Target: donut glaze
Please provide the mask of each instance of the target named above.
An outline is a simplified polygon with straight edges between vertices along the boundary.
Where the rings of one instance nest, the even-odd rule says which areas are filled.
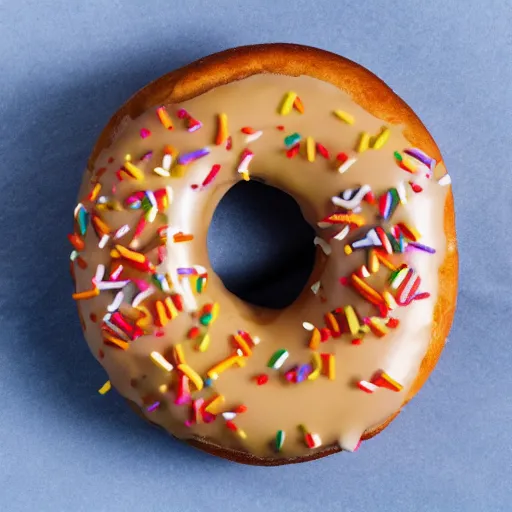
[[[156,425],[202,449],[241,462],[270,465],[313,459],[342,449],[354,452],[362,440],[380,431],[421,386],[437,361],[454,314],[456,284],[456,251],[451,186],[437,146],[411,110],[375,76],[350,61],[319,50],[289,45],[262,45],[222,53],[165,76],[136,94],[108,124],[91,156],[75,212],[72,263],[78,305],[87,344],[108,373],[110,383]],[[229,292],[210,267],[205,239],[212,216],[223,195],[240,179],[257,179],[288,192],[298,203],[306,220],[316,229],[317,258],[311,278],[300,297],[289,307],[278,311],[248,305]],[[247,219],[240,217],[240,229],[249,229]]]

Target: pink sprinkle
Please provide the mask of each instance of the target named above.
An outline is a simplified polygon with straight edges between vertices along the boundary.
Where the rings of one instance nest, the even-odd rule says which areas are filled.
[[[179,119],[183,119],[189,116],[186,110],[184,109],[180,109],[179,111],[178,109],[177,115]]]
[[[151,135],[151,132],[147,129],[146,128],[142,128],[140,131],[140,135],[143,140]]]
[[[160,406],[160,402],[156,402],[150,406],[146,409],[148,411],[146,412],[151,412],[155,410]]]
[[[157,331],[155,334],[156,337],[160,337],[164,336],[164,332],[162,331]]]
[[[137,287],[140,291],[146,291],[150,286],[146,281],[141,279],[135,278],[131,279],[131,280]]]

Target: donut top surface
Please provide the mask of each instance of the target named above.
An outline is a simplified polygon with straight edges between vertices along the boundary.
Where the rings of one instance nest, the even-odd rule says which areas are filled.
[[[104,393],[113,385],[122,395],[139,405],[148,419],[178,437],[203,439],[212,444],[262,457],[291,458],[337,443],[345,450],[356,450],[365,431],[378,426],[399,409],[413,382],[429,344],[439,283],[438,272],[446,250],[443,215],[449,177],[442,165],[406,141],[401,127],[387,124],[367,112],[337,87],[314,78],[261,74],[218,87],[180,104],[157,105],[136,119],[126,118],[110,147],[102,151],[85,177],[75,212],[72,260],[78,306],[88,345],[110,377],[99,392]],[[246,304],[227,291],[210,266],[206,244],[207,232],[214,210],[224,194],[239,180],[258,178],[291,194],[317,233],[318,255],[311,278],[302,295],[289,307],[276,312]],[[251,229],[242,214],[238,229]]]

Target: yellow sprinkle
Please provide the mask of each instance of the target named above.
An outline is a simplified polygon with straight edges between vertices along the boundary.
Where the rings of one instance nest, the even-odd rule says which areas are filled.
[[[355,120],[353,116],[350,114],[344,111],[340,110],[335,110],[334,113],[339,119],[350,125],[354,124]]]
[[[352,306],[349,305],[344,307],[344,311],[346,316],[349,329],[352,335],[356,335],[359,331],[360,327],[359,321],[355,312]]]
[[[233,338],[236,343],[237,347],[241,350],[244,355],[244,356],[248,356],[252,355],[252,351],[251,349],[244,339],[240,335],[236,334],[232,336],[234,337]]]
[[[201,352],[205,352],[209,346],[210,342],[210,336],[209,334],[205,334],[199,343],[197,347],[197,349]]]
[[[140,169],[130,162],[129,161],[125,161],[124,167],[131,177],[135,179],[135,180],[142,181],[144,178],[144,173]]]
[[[184,177],[187,169],[187,165],[177,164],[171,170],[171,176],[174,177]]]
[[[141,313],[139,317],[135,322],[136,326],[144,330],[152,324],[153,324],[153,317],[152,315],[146,306],[140,305],[135,308]]]
[[[101,190],[102,186],[100,183],[96,183],[92,191],[91,190],[90,199],[91,201],[95,201],[97,198]]]
[[[111,390],[111,383],[108,379],[98,391],[99,394],[104,395]]]
[[[390,384],[393,387],[398,391],[402,390],[403,386],[386,373],[383,371],[380,375],[380,377]]]
[[[283,99],[279,112],[282,115],[288,115],[291,111],[293,107],[294,102],[297,96],[296,92],[291,91],[286,93]]]
[[[166,310],[166,312],[168,316],[171,320],[178,316],[178,312],[171,298],[172,297],[166,297],[164,303]]]
[[[160,388],[158,388],[161,393],[166,393],[168,390],[168,386],[165,384],[163,384],[158,387]]]
[[[356,149],[358,153],[361,153],[365,151],[369,148],[370,140],[370,136],[368,132],[362,132]]]
[[[169,321],[165,307],[163,302],[159,300],[158,299],[155,303],[155,307],[157,316],[158,323],[161,327],[165,327]]]
[[[382,295],[387,306],[390,310],[396,309],[397,305],[397,304],[393,296],[388,290],[383,290]]]
[[[376,136],[376,137],[373,141],[373,149],[379,149],[383,147],[385,143],[389,140],[390,135],[390,131],[388,127],[383,127],[381,130],[380,134]]]
[[[414,174],[418,171],[416,164],[415,164],[413,159],[407,156],[403,156],[401,163],[407,170]]]
[[[182,345],[178,344],[173,347],[173,351],[174,359],[177,365],[185,364],[185,358]]]
[[[316,380],[319,376],[321,371],[322,364],[320,355],[316,352],[312,353],[313,370],[310,374],[309,373],[308,380],[312,381]]]
[[[218,414],[218,407],[225,403],[225,398],[223,395],[219,394],[210,401],[205,407],[205,411],[212,414]]]
[[[214,303],[212,308],[211,313],[212,317],[210,323],[213,323],[218,317],[220,309],[220,307],[219,303]]]
[[[308,136],[306,139],[306,149],[307,159],[310,163],[315,161],[316,153],[316,149],[315,142],[313,138]]]
[[[243,364],[241,360],[244,358],[238,355],[234,355],[225,359],[214,366],[209,370],[207,372],[208,377],[214,379],[218,378],[218,375],[229,368],[235,364]]]
[[[353,250],[350,245],[348,245],[348,244],[344,246],[344,251],[346,255],[348,255],[352,254]]]
[[[241,173],[242,178],[246,181],[250,181],[250,177],[248,171],[245,171]]]
[[[327,365],[326,373],[329,380],[335,380],[336,375],[335,366],[335,356],[331,353],[328,358]]]
[[[247,439],[247,435],[245,431],[239,428],[238,428],[236,432],[240,438],[244,440]]]
[[[368,267],[370,273],[374,273],[378,272],[380,265],[379,260],[377,256],[376,251],[372,249],[369,250],[368,254],[367,269]]]
[[[159,367],[167,372],[171,372],[173,369],[173,365],[163,357],[163,355],[158,352],[154,351],[153,350],[150,354],[150,356],[151,360]]]
[[[128,350],[129,346],[128,342],[122,340],[118,338],[113,336],[106,332],[105,333],[104,331],[103,336],[104,341],[111,343],[124,350]]]
[[[389,259],[378,251],[374,252],[376,253],[377,258],[379,261],[381,263],[390,270],[392,271],[396,270],[396,268]]]
[[[194,385],[198,391],[202,390],[204,385],[203,381],[199,374],[192,369],[189,365],[185,364],[178,364],[178,370],[182,372],[185,376],[189,378]]]
[[[72,298],[75,300],[83,300],[92,298],[98,296],[100,292],[98,288],[92,288],[94,289],[83,291],[84,292],[74,293],[72,294]]]

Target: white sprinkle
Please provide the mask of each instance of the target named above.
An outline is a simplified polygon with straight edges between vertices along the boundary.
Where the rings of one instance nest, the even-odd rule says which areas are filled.
[[[254,345],[258,345],[261,341],[262,340],[258,337],[253,337],[252,340]]]
[[[237,170],[240,174],[247,172],[249,164],[254,156],[255,155],[251,152],[246,154],[240,163]]]
[[[102,249],[104,248],[110,238],[110,236],[106,234],[102,236],[98,245],[99,248]]]
[[[125,341],[129,341],[129,337],[119,328],[108,319],[111,317],[111,313],[107,313],[103,319],[104,323],[122,339]]]
[[[375,229],[370,229],[372,230],[368,231],[365,237],[352,243],[352,247],[355,249],[371,246],[381,246],[382,243],[377,234]]]
[[[107,290],[120,289],[124,287],[131,282],[129,281],[131,280],[126,280],[124,281],[98,281],[97,284],[97,288],[100,290]]]
[[[162,160],[162,166],[163,170],[168,171],[169,171],[172,163],[172,155],[170,154],[165,154]]]
[[[152,207],[146,215],[146,221],[149,223],[153,223],[155,220],[158,213],[158,208],[156,207]]]
[[[84,207],[82,203],[78,203],[76,207],[75,208],[74,213],[74,217],[76,218],[81,208],[85,208]]]
[[[135,296],[132,302],[132,307],[136,308],[146,299],[154,293],[154,290],[151,288],[146,289],[146,290],[141,292]]]
[[[150,353],[150,356],[153,362],[161,368],[170,373],[173,369],[173,365],[162,356],[163,355],[158,352],[154,351]]]
[[[272,367],[274,369],[280,369],[288,358],[290,356],[289,355],[288,351],[286,351],[277,359]]]
[[[396,187],[400,202],[403,205],[407,204],[406,190],[405,183],[402,181],[398,183],[397,187]]]
[[[441,186],[446,186],[450,184],[451,184],[451,176],[448,174],[443,175],[438,181],[438,184]]]
[[[193,265],[193,267],[200,275],[202,274],[206,274],[207,272],[206,268],[204,266],[198,265]]]
[[[371,393],[375,392],[378,388],[379,387],[370,382],[364,380],[360,380],[362,381],[359,381],[358,386],[364,389],[362,390],[368,393]]]
[[[125,225],[118,229],[115,234],[114,237],[116,240],[122,237],[127,234],[130,230],[130,226],[127,224],[125,224]]]
[[[124,299],[124,293],[121,291],[116,294],[116,295],[112,303],[107,306],[107,310],[112,313],[118,310],[120,306]]]
[[[105,274],[105,265],[101,264],[98,264],[94,278],[96,283],[100,283],[102,280]]]
[[[319,237],[315,237],[314,240],[314,244],[320,246],[320,247],[326,256],[330,255],[332,251],[332,249],[330,246],[326,241]]]
[[[228,421],[232,420],[236,418],[237,414],[233,412],[225,412],[221,414],[226,421]]]
[[[314,294],[316,295],[320,289],[321,283],[319,280],[311,285],[311,289]]]
[[[345,173],[356,161],[357,160],[354,156],[353,158],[350,158],[343,163],[338,169],[338,172],[341,174]]]
[[[335,239],[339,241],[344,239],[348,234],[350,230],[350,227],[347,225],[332,238]]]
[[[155,167],[153,170],[153,172],[163,177],[170,177],[170,172],[160,167]]]
[[[342,194],[342,198],[346,200],[350,200],[353,190],[354,189],[345,189]]]
[[[171,186],[167,186],[165,187],[168,200],[169,205],[172,203],[173,199],[173,190]]]
[[[74,261],[78,256],[79,255],[77,251],[75,250],[73,250],[70,255],[71,262],[72,261]]]
[[[343,208],[347,210],[352,210],[356,207],[359,206],[364,197],[367,193],[371,191],[371,187],[368,184],[361,186],[357,193],[356,193],[352,199],[348,200],[343,199],[336,196],[332,197],[331,202],[336,206]]]
[[[256,131],[255,133],[247,135],[245,140],[247,144],[248,144],[258,139],[262,136],[263,132],[263,131],[259,130],[261,131]]]
[[[313,324],[309,322],[303,322],[303,328],[308,331],[313,331],[315,328]]]
[[[151,190],[147,190],[145,193],[147,197],[153,208],[157,208],[158,207],[156,198],[154,194]]]

